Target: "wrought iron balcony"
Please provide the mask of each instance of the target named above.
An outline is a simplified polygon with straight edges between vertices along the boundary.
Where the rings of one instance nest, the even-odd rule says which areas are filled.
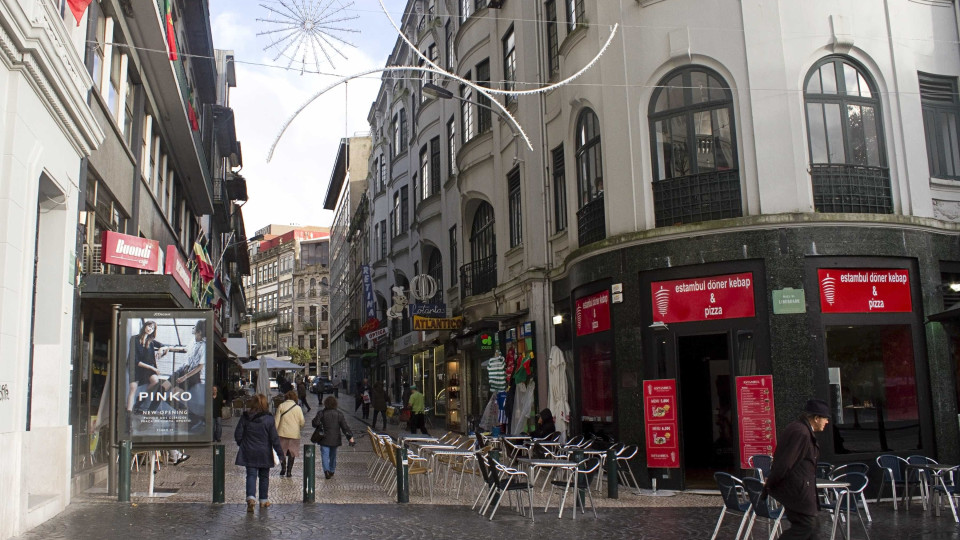
[[[893,204],[888,168],[852,165],[820,164],[812,164],[811,173],[815,210],[821,212],[869,213],[887,214],[893,213]]]
[[[461,265],[460,273],[461,281],[461,297],[466,298],[470,296],[481,294],[492,290],[497,284],[497,270],[496,255]]]
[[[578,223],[578,237],[579,245],[583,246],[603,240],[606,236],[605,227],[605,209],[603,192],[579,209],[577,213]]]
[[[292,324],[289,322],[281,322],[283,323],[278,323],[276,326],[276,331],[279,332],[290,332],[292,329]]]
[[[741,189],[739,171],[735,169],[672,178],[653,182],[653,187],[655,218],[655,227],[661,227],[701,222],[742,216]]]

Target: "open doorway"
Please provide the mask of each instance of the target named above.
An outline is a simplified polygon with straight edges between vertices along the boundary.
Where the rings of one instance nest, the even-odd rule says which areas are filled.
[[[727,333],[677,337],[678,376],[681,417],[681,432],[684,467],[684,489],[715,488],[713,474],[718,471],[734,473],[736,454],[734,446],[734,423],[731,362],[729,355],[729,341]]]

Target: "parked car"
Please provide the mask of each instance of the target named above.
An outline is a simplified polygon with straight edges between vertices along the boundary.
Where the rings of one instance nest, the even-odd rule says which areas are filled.
[[[311,384],[310,391],[315,394],[322,396],[325,394],[331,394],[338,395],[338,389],[335,387],[330,379],[325,377],[315,377]]]

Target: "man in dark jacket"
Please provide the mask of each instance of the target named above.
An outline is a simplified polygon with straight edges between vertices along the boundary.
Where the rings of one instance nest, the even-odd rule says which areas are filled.
[[[385,432],[387,423],[386,416],[386,412],[387,406],[385,386],[383,381],[378,381],[374,386],[371,392],[372,396],[373,420],[372,418],[371,426],[375,429],[377,420],[379,414],[382,418],[383,429]]]
[[[784,540],[814,540],[818,539],[819,521],[817,517],[819,506],[816,489],[816,465],[819,459],[820,451],[815,434],[823,431],[829,421],[830,412],[827,403],[821,400],[811,399],[807,403],[799,419],[787,425],[780,437],[774,456],[770,475],[766,482],[765,490],[784,506],[786,516],[791,523],[791,527],[779,539]]]

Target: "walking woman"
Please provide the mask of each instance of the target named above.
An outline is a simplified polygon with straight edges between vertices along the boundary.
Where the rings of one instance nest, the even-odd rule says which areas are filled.
[[[281,457],[281,464],[280,476],[292,477],[292,469],[295,459],[299,454],[301,432],[305,422],[302,410],[298,404],[298,397],[296,391],[290,390],[283,396],[287,399],[276,408],[277,415],[276,424],[277,431],[280,438],[280,445],[283,450]]]
[[[262,394],[256,394],[252,400],[250,407],[241,417],[235,432],[235,440],[239,446],[235,464],[246,467],[246,490],[247,512],[253,512],[257,502],[256,493],[257,483],[259,478],[259,500],[261,508],[270,507],[268,498],[269,486],[269,471],[274,465],[274,452],[281,457],[283,453],[273,417],[269,412],[267,397]]]
[[[324,408],[319,411],[312,421],[313,428],[319,427],[322,422],[324,434],[320,443],[322,466],[326,480],[332,478],[336,468],[336,459],[338,447],[342,445],[341,432],[348,437],[348,441],[351,446],[355,444],[355,440],[342,412],[338,408],[338,400],[332,395],[324,399]]]

